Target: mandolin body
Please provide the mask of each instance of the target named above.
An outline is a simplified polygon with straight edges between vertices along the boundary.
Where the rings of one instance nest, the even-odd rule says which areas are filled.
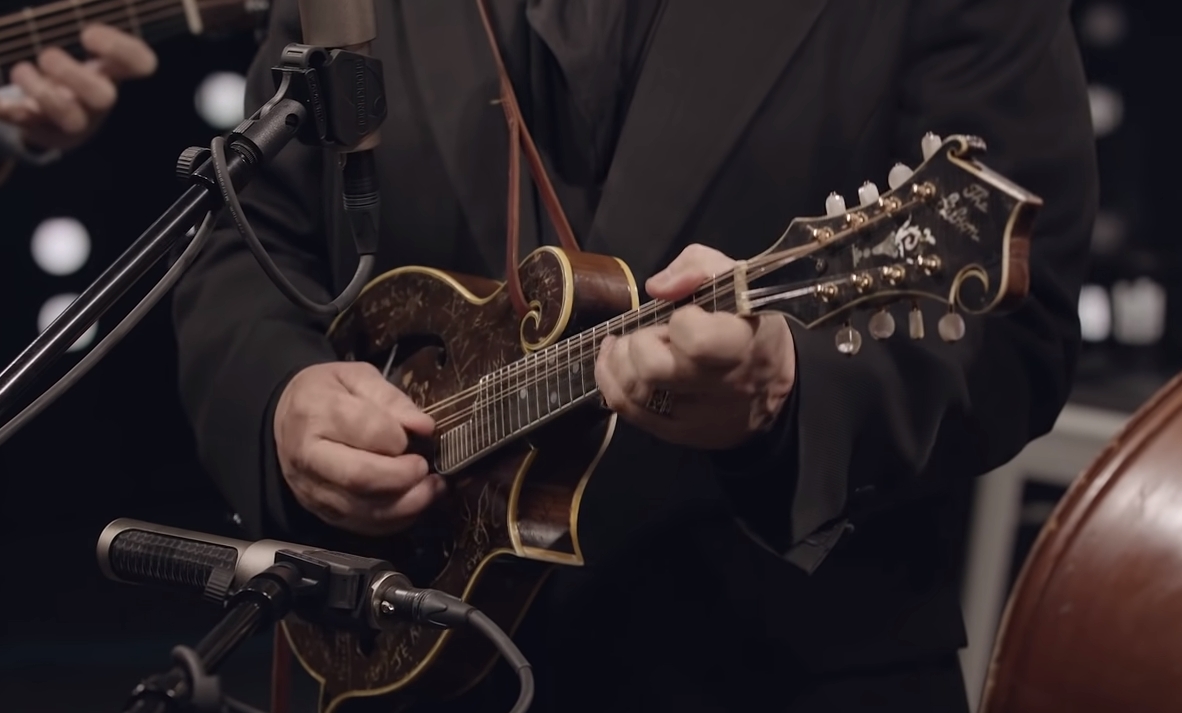
[[[501,366],[639,305],[636,283],[626,265],[615,258],[543,247],[523,259],[518,274],[531,311],[523,320],[516,313],[504,283],[418,267],[399,268],[374,279],[331,327],[329,336],[340,359],[371,362],[424,409],[470,388]],[[592,402],[565,414],[447,478],[450,486],[445,496],[408,531],[383,540],[367,539],[349,543],[353,553],[386,559],[415,583],[457,596],[479,608],[509,633],[515,630],[553,566],[584,564],[576,530],[582,491],[612,435],[616,417]],[[321,686],[321,713],[406,710],[418,701],[446,699],[460,694],[484,678],[497,660],[496,651],[479,633],[402,624],[374,636],[342,631],[292,617],[281,624],[295,656]]]

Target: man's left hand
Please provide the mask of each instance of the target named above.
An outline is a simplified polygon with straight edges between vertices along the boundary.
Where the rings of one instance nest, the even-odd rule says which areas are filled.
[[[774,421],[795,384],[796,372],[794,341],[786,319],[774,313],[745,317],[723,312],[713,313],[693,305],[678,308],[667,325],[647,327],[629,335],[605,338],[596,366],[596,381],[607,406],[634,425],[672,443],[706,449],[725,449],[740,446]],[[725,274],[733,268],[736,261],[711,248],[696,244],[688,246],[666,269],[650,278],[645,287],[652,298],[674,301],[685,298],[715,276]],[[654,393],[669,405],[663,414],[653,405]]]

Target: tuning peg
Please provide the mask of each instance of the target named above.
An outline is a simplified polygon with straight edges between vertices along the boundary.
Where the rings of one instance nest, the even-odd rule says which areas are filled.
[[[880,196],[878,188],[873,182],[867,181],[858,191],[859,201],[862,206],[868,206],[879,200]]]
[[[833,191],[826,199],[825,204],[826,215],[832,217],[840,215],[846,212],[846,203],[843,196]]]
[[[900,163],[896,163],[889,172],[888,177],[888,184],[891,190],[897,189],[913,175],[913,170],[904,164]]]
[[[911,339],[916,340],[924,339],[925,333],[922,312],[917,304],[913,304],[912,309],[909,314],[909,335]]]
[[[940,336],[944,341],[949,343],[958,341],[964,337],[966,330],[965,323],[962,317],[957,313],[951,310],[941,318],[938,323],[938,332]]]
[[[849,356],[853,356],[859,352],[862,344],[862,338],[858,330],[848,324],[839,329],[835,336],[835,341],[836,347],[839,353]]]
[[[924,160],[927,161],[937,152],[942,144],[942,140],[939,135],[929,132],[921,139],[921,148]]]
[[[876,313],[869,319],[868,328],[871,336],[877,340],[883,340],[891,337],[894,333],[896,328],[896,324],[892,315],[885,308]]]

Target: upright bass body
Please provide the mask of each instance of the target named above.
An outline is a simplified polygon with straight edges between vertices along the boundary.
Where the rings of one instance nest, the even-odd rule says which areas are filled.
[[[628,268],[616,258],[544,247],[529,255],[521,264],[520,279],[532,311],[523,319],[517,315],[503,283],[418,267],[398,269],[375,279],[331,328],[329,337],[341,359],[371,362],[423,409],[436,408],[438,421],[472,406],[470,401],[453,399],[501,367],[581,329],[637,307],[637,286]],[[615,416],[592,403],[448,477],[450,487],[443,501],[410,530],[385,540],[364,540],[351,545],[358,553],[387,559],[419,586],[429,586],[466,599],[510,632],[517,626],[552,566],[583,564],[577,529],[580,494],[613,433]],[[345,632],[292,618],[282,624],[296,658],[322,686],[320,710],[326,713],[401,709],[421,700],[457,696],[485,677],[496,659],[496,652],[480,635],[460,630],[443,631],[407,624],[374,636]]]
[[[1177,711],[1182,703],[1182,378],[1180,374],[1143,406],[1095,462],[1068,490],[1041,532],[1023,568],[1004,614],[985,687],[981,713],[1127,713],[1161,713]]]

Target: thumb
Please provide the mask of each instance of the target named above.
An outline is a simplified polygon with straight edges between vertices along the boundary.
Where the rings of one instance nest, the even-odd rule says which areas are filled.
[[[662,271],[650,277],[646,284],[646,290],[650,296],[657,299],[680,300],[692,294],[702,285],[712,278],[730,271],[735,266],[735,261],[717,250],[698,244],[693,244],[686,247],[670,265]]]

